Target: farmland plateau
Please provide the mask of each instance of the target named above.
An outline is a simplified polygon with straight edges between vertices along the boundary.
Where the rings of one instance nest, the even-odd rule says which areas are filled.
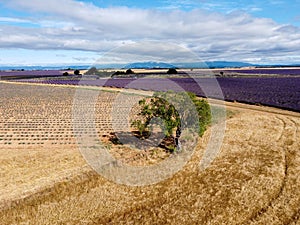
[[[189,0],[138,1],[126,0],[119,1],[63,0],[40,1],[2,0],[0,6],[0,225],[128,225],[300,225],[300,0],[237,1]]]
[[[154,165],[172,155],[159,148],[149,151],[129,149],[125,146],[115,145],[108,140],[115,131],[112,122],[112,115],[116,114],[125,116],[119,123],[126,123],[128,118],[124,114],[124,109],[112,107],[114,103],[121,95],[128,103],[133,103],[156,90],[164,91],[170,89],[164,83],[152,78],[147,83],[135,83],[130,79],[100,79],[81,81],[61,80],[54,78],[49,81],[0,81],[0,144],[1,148],[0,163],[1,171],[0,212],[1,224],[186,224],[300,224],[300,152],[299,77],[286,78],[240,78],[217,78],[226,100],[233,101],[225,103],[227,113],[225,133],[219,153],[212,163],[204,170],[199,167],[199,163],[204,156],[211,137],[215,135],[213,128],[221,125],[215,122],[198,141],[192,157],[182,169],[169,178],[155,184],[143,186],[129,186],[116,183],[95,172],[81,153],[79,140],[74,129],[74,124],[80,127],[87,137],[100,140],[109,148],[112,155],[127,164],[137,166]],[[74,120],[74,100],[78,93],[95,93],[94,118],[95,133],[85,127],[86,121]],[[196,88],[190,79],[170,79],[184,89]],[[201,90],[198,86],[195,92],[201,97]],[[204,80],[205,85],[209,84],[208,78],[199,78]],[[265,88],[255,89],[262,83]],[[217,108],[219,99],[213,103]],[[253,103],[248,105],[237,102]],[[243,88],[236,92],[238,86]],[[274,106],[279,108],[265,107]]]

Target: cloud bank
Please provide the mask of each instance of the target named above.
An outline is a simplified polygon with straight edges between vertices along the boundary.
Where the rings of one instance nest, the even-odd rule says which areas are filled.
[[[236,11],[226,14],[216,13],[198,9],[189,11],[173,10],[166,11],[162,10],[140,9],[123,7],[101,8],[90,3],[86,3],[69,0],[55,0],[47,1],[33,0],[29,1],[15,0],[3,1],[6,6],[19,11],[26,11],[30,16],[20,18],[0,17],[0,48],[13,48],[55,50],[75,50],[92,51],[102,53],[117,47],[142,41],[158,41],[162,43],[173,43],[189,49],[195,53],[203,60],[233,60],[262,63],[283,62],[283,61],[300,62],[300,28],[287,24],[279,24],[268,18],[257,18],[241,11]],[[136,49],[136,52],[145,52],[147,46],[140,45],[140,49]]]

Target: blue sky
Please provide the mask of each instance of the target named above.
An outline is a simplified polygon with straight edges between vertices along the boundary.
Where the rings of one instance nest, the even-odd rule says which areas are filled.
[[[198,56],[200,61],[213,61],[217,60],[236,61],[243,61],[252,63],[271,64],[283,63],[287,64],[300,63],[300,0],[284,1],[280,0],[252,1],[235,1],[225,0],[221,1],[201,0],[194,1],[186,0],[137,1],[129,0],[97,1],[53,0],[49,1],[37,0],[26,1],[20,0],[0,0],[0,65],[42,65],[73,64],[92,64],[98,61],[125,61],[132,57],[135,60],[144,58],[163,61],[182,60],[182,51],[190,51],[191,60]],[[160,51],[152,51],[153,47]]]

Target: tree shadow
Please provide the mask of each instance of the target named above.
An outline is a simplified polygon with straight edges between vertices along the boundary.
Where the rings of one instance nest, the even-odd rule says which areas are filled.
[[[143,132],[142,134],[138,131],[133,131],[131,132],[111,132],[109,135],[109,140],[112,144],[117,145],[132,145],[132,143],[134,143],[134,147],[141,150],[146,150],[154,146],[152,141],[148,139],[150,137],[151,133],[149,132]],[[156,147],[160,148],[167,152],[171,152],[172,153],[176,149],[174,137],[164,137],[162,140]],[[136,139],[138,139],[141,141],[136,141]]]

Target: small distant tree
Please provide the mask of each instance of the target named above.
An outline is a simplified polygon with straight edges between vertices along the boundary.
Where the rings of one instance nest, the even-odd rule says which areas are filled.
[[[123,71],[118,71],[114,72],[111,76],[112,79],[113,77],[125,74],[125,72]]]
[[[68,76],[70,74],[68,72],[64,72],[63,75],[64,76]]]
[[[127,69],[125,73],[128,74],[134,74],[134,71],[131,69]]]
[[[84,74],[87,75],[93,75],[97,74],[97,68],[96,67],[92,67]]]
[[[164,123],[165,130],[164,130],[166,138],[174,138],[174,146],[169,149],[178,149],[179,143],[179,138],[181,134],[182,121],[178,112],[174,105],[170,104],[166,99],[170,97],[174,97],[175,101],[177,102],[179,107],[181,107],[180,111],[183,111],[183,115],[187,115],[186,111],[189,110],[186,106],[187,98],[191,100],[198,114],[199,120],[199,126],[197,132],[201,137],[203,134],[207,127],[211,122],[211,114],[210,107],[207,101],[203,99],[198,99],[194,93],[187,92],[177,93],[170,92],[164,93],[157,92],[159,93],[155,93],[153,97],[147,99],[143,99],[138,102],[141,107],[141,111],[138,115],[142,118],[132,121],[132,126],[136,128],[141,135],[149,132],[149,125],[152,118],[157,117],[161,118]],[[187,123],[189,128],[194,129],[195,121],[188,121],[192,118],[184,118],[186,119],[185,123]],[[176,134],[174,137],[174,132]]]
[[[178,73],[176,69],[174,68],[170,68],[167,72],[167,74],[177,74]]]
[[[80,71],[79,70],[75,70],[74,73],[76,75],[80,75]]]

